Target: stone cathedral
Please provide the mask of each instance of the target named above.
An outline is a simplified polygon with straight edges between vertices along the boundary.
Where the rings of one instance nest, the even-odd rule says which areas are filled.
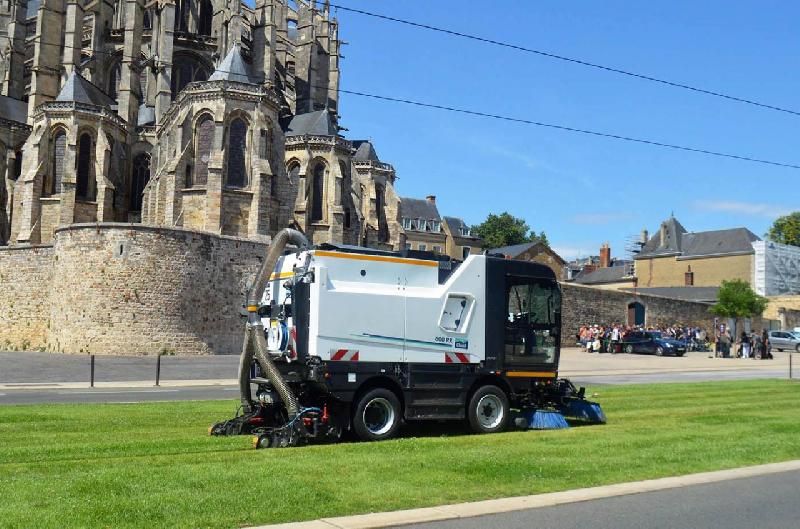
[[[396,249],[405,247],[393,166],[380,161],[371,142],[347,140],[341,133],[338,96],[340,51],[339,26],[328,5],[309,0],[256,0],[253,8],[237,0],[0,0],[0,245],[50,244],[56,227],[79,223],[138,223],[265,240],[285,226],[301,228],[314,243],[330,242]]]

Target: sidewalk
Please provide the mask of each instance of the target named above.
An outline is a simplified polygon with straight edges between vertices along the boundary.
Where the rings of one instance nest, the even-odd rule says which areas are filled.
[[[520,510],[560,505],[626,495],[645,493],[682,487],[800,470],[800,460],[781,462],[741,468],[611,485],[535,495],[472,502],[426,508],[319,519],[311,521],[262,526],[250,529],[372,529],[480,516]]]

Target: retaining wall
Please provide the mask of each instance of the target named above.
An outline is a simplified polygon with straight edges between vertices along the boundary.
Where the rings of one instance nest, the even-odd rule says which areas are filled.
[[[41,245],[39,246],[24,246],[0,247],[0,350],[43,350],[46,346],[49,323],[49,306],[54,256],[53,245]]]

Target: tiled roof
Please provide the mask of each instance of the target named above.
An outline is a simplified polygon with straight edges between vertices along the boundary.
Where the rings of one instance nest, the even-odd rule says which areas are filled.
[[[354,157],[355,160],[380,162],[377,154],[371,142],[364,140],[353,141],[353,146],[357,148]]]
[[[626,278],[626,266],[613,266],[611,267],[599,268],[589,273],[580,275],[575,281],[575,283],[588,285],[619,282]]]
[[[225,57],[219,64],[208,80],[213,81],[224,80],[243,83],[253,84],[257,84],[250,72],[250,68],[244,61],[242,57],[239,44],[237,43],[230,49]]]
[[[332,120],[328,110],[319,110],[309,113],[299,114],[293,117],[286,132],[287,136],[311,135],[324,136],[336,136],[338,131]]]
[[[74,69],[70,74],[61,90],[56,98],[56,101],[65,102],[75,102],[96,105],[110,108],[111,106],[116,105],[115,101],[98,87],[83,77]]]
[[[635,259],[654,257],[661,255],[677,255],[685,257],[726,254],[749,253],[754,252],[751,243],[761,239],[746,228],[738,228],[690,233],[673,217],[661,224],[665,229],[665,240],[661,241],[661,229],[647,242]]]
[[[401,196],[399,209],[401,218],[406,218],[415,219],[420,218],[428,220],[442,220],[435,204],[425,199],[405,198]]]

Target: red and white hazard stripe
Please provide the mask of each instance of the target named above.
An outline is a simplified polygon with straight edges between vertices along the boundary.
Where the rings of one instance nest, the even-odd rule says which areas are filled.
[[[331,351],[331,361],[359,361],[359,351],[357,350],[340,349],[338,350]]]
[[[457,352],[445,352],[445,363],[470,363],[469,356],[468,354]]]

